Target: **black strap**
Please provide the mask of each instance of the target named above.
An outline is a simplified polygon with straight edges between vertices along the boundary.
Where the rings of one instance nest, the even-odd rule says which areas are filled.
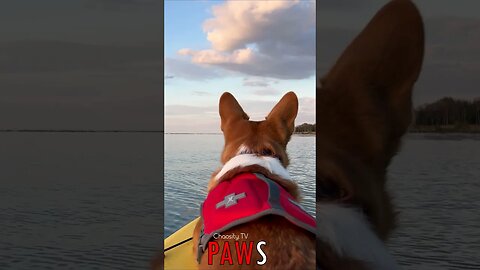
[[[165,249],[164,248],[164,252],[165,252],[176,247],[185,243],[192,240],[194,238],[192,237],[189,238],[184,240],[169,247]]]

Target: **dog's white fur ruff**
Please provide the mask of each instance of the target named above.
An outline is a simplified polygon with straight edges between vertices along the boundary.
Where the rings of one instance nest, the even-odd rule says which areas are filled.
[[[349,207],[331,203],[318,203],[316,214],[318,237],[332,247],[337,254],[360,260],[366,263],[369,268],[374,270],[387,269],[392,270],[399,269],[399,267],[394,259],[387,250],[384,244],[373,231],[365,215],[356,209]]]
[[[280,177],[287,180],[292,180],[287,170],[283,166],[280,161],[276,158],[268,156],[259,156],[255,154],[241,154],[234,157],[227,162],[225,164],[220,171],[214,178],[218,181],[225,174],[229,171],[235,168],[240,167],[244,167],[254,165],[258,165],[266,169],[271,173]]]

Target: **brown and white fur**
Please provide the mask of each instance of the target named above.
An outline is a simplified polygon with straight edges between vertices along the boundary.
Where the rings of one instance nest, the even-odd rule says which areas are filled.
[[[395,227],[395,212],[389,194],[386,190],[386,172],[392,158],[398,150],[401,137],[406,131],[411,121],[412,100],[412,89],[420,73],[424,50],[424,33],[422,19],[416,7],[408,0],[394,0],[381,9],[364,29],[347,48],[330,71],[322,79],[317,91],[317,165],[316,169],[317,181],[317,265],[321,270],[342,269],[398,269],[396,263],[386,250],[383,243]]]
[[[286,169],[289,163],[286,147],[294,130],[294,122],[298,109],[298,101],[296,96],[292,91],[284,95],[284,96],[263,121],[250,121],[248,116],[230,93],[225,93],[221,96],[219,104],[219,111],[221,118],[221,128],[224,135],[225,143],[221,158],[223,168],[213,174],[208,186],[209,191],[213,188],[223,179],[227,179],[240,172],[258,172],[277,182],[298,201],[299,197],[299,190],[297,184],[291,180]],[[214,259],[213,265],[207,265],[207,252],[203,255],[199,269],[266,269],[270,270],[283,269],[302,270],[315,269],[315,237],[310,233],[294,225],[281,216],[269,215],[247,223],[237,226],[224,232],[226,234],[249,232],[248,240],[258,242],[264,240],[267,244],[264,250],[268,259],[265,265],[260,266],[253,263],[249,265],[219,265],[219,258]],[[198,244],[201,220],[197,225],[193,236],[195,250]],[[253,251],[252,262],[261,261],[261,257]],[[223,247],[223,241],[233,241],[229,246],[234,246],[233,240],[216,240]],[[236,254],[232,251],[233,261],[236,262]]]

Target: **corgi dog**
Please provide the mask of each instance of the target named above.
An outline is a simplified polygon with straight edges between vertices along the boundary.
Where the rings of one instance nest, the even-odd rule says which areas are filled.
[[[213,173],[208,185],[208,195],[202,206],[202,214],[193,234],[194,252],[197,256],[199,269],[283,269],[302,270],[315,269],[315,239],[316,227],[314,218],[305,212],[298,203],[300,196],[299,188],[289,175],[286,169],[289,164],[286,148],[294,129],[294,123],[298,110],[298,98],[293,92],[289,92],[278,102],[263,121],[251,121],[237,101],[230,93],[224,93],[219,100],[219,110],[224,138],[224,146],[221,156],[222,168]],[[243,258],[238,246],[242,240],[236,239],[230,236],[249,235],[245,241],[255,245],[249,261]],[[232,252],[225,253],[225,246]],[[214,245],[216,250],[208,249]],[[213,251],[219,252],[214,257]],[[259,242],[262,246],[258,247]]]
[[[321,79],[316,94],[317,103],[316,170],[317,235],[316,256],[317,267],[323,270],[346,269],[399,269],[394,259],[387,251],[384,244],[395,227],[395,212],[391,198],[386,189],[386,172],[392,158],[398,150],[402,136],[407,130],[412,118],[412,89],[420,73],[424,55],[424,32],[421,14],[410,0],[393,0],[383,7],[346,49],[328,73]]]

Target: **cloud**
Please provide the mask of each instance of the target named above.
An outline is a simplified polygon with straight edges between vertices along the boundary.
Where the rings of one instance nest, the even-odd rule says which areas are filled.
[[[299,109],[297,117],[295,121],[296,125],[303,123],[308,123],[312,124],[316,122],[315,120],[316,104],[316,99],[312,97],[302,97],[304,98],[299,98]]]
[[[192,95],[193,94],[197,96],[210,96],[213,94],[205,91],[192,91]]]
[[[217,70],[200,65],[193,64],[187,60],[176,58],[167,57],[165,60],[165,73],[172,74],[169,76],[179,77],[187,79],[198,80],[203,80],[221,77]]]
[[[275,84],[279,82],[275,80],[270,80],[265,78],[247,77],[243,79],[243,86],[260,87],[266,87],[270,85],[275,83]]]
[[[301,79],[310,77],[314,74],[315,66],[315,1],[300,1],[228,1],[212,8],[213,17],[204,22],[203,28],[213,48],[202,50],[194,50],[185,48],[178,51],[179,55],[189,56],[192,63],[200,65],[215,66],[245,74],[251,75],[285,79]]]
[[[262,89],[253,91],[254,94],[262,96],[273,96],[277,95],[281,93],[280,91],[272,88],[268,88],[266,89]]]
[[[172,79],[176,77],[172,75],[171,75],[166,75],[165,74],[164,79]]]
[[[281,99],[283,92],[274,99],[276,100],[238,100],[240,104],[246,113],[250,116],[250,120],[255,121],[264,120],[268,114],[278,102]],[[299,98],[299,111],[296,122],[302,121],[311,123],[315,116],[315,98],[303,97],[305,98]]]
[[[193,63],[202,64],[211,64],[215,65],[228,64],[246,64],[253,60],[253,53],[252,49],[248,48],[246,49],[242,49],[236,50],[232,53],[226,53],[220,52],[213,50],[206,50],[196,51],[188,49],[182,49],[177,52],[181,55],[187,55],[191,57]]]
[[[218,105],[206,106],[176,105],[165,105],[165,132],[221,132],[220,127],[220,118],[218,112]],[[281,97],[279,94],[278,100],[273,101],[251,100],[239,100],[242,107],[250,117],[250,120],[257,121],[264,120],[265,118]],[[296,121],[297,124],[306,123],[315,123],[315,99],[310,97],[299,98],[299,112]]]

